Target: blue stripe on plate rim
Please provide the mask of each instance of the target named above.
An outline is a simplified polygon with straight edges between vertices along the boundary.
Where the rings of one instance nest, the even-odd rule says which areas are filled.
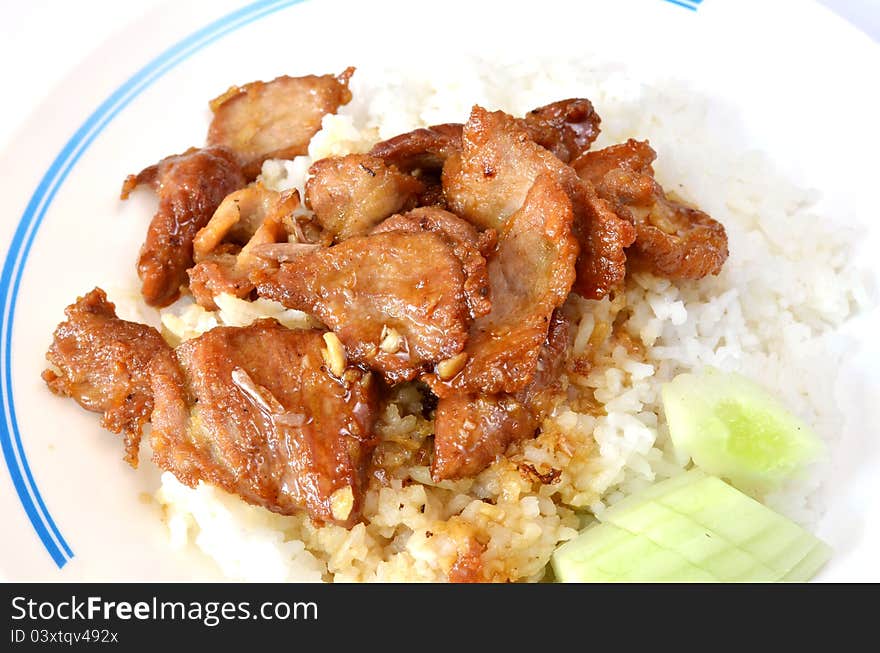
[[[696,11],[703,0],[665,0],[665,1],[678,6],[688,9],[692,11]]]
[[[38,229],[58,190],[72,168],[89,146],[115,116],[141,93],[164,74],[196,52],[225,35],[258,19],[304,0],[258,0],[224,16],[192,34],[166,50],[134,74],[95,110],[68,141],[44,175],[32,196],[15,230],[0,276],[0,306],[3,310],[0,326],[0,408],[3,414],[0,424],[0,444],[9,474],[22,505],[36,533],[58,568],[63,567],[74,555],[52,518],[35,483],[23,446],[14,408],[12,381],[12,328],[17,297],[24,265]],[[664,0],[670,3],[695,11],[702,0]]]

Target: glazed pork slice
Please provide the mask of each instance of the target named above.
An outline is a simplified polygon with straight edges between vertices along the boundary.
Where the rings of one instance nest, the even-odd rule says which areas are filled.
[[[182,154],[168,157],[125,180],[121,195],[125,200],[134,188],[142,184],[150,185],[159,197],[159,207],[149,226],[146,239],[141,249],[137,267],[144,299],[150,306],[161,307],[169,305],[179,297],[181,287],[187,283],[187,271],[193,264],[193,240],[199,230],[207,224],[222,201],[230,193],[243,187],[247,183],[235,158],[228,150],[216,146],[203,149],[191,148]]]
[[[533,377],[524,389],[514,394],[461,394],[440,398],[435,413],[434,457],[430,471],[435,481],[468,477],[476,475],[501,456],[512,443],[533,437],[544,419],[562,398],[560,391],[560,374],[565,364],[569,334],[569,325],[560,312],[556,310],[551,319],[547,337],[541,348],[538,363]]]
[[[335,332],[344,346],[350,360],[380,372],[392,383],[411,380],[429,366],[458,355],[464,346],[470,321],[465,289],[466,277],[459,260],[443,236],[432,232],[391,231],[346,240],[336,245],[307,252],[274,270],[257,270],[253,276],[259,295],[281,302],[288,307],[312,313]]]
[[[425,189],[419,196],[418,205],[448,208],[440,177],[447,158],[461,153],[464,127],[461,123],[445,123],[411,131],[378,143],[371,149],[370,154],[407,173],[411,173],[424,183]],[[533,141],[549,150],[565,164],[587,150],[598,135],[600,119],[589,100],[576,98],[552,103],[528,112],[523,119],[514,119],[519,127],[527,132]]]
[[[413,175],[422,183],[423,189],[416,200],[419,207],[433,207],[445,208],[446,204],[441,181],[441,172],[447,157],[461,150],[461,138],[463,125],[459,123],[448,123],[417,129],[378,143],[371,149],[370,154],[397,168],[401,171]]]
[[[463,124],[459,123],[447,123],[419,129],[404,133],[376,144],[370,151],[370,155],[377,157],[405,172],[420,170],[424,172],[439,172],[449,156],[461,150]]]
[[[235,153],[248,179],[254,179],[259,174],[263,161],[270,158],[290,158],[307,153],[308,145],[313,136],[320,130],[323,117],[336,111],[351,100],[348,82],[355,69],[350,67],[337,76],[330,75],[293,77],[281,76],[269,82],[256,81],[240,87],[234,86],[210,103],[214,115],[208,133],[208,144],[228,147]]]
[[[400,172],[395,166],[386,164],[382,159],[365,154],[352,154],[342,157],[331,157],[319,160],[310,169],[311,176],[306,185],[306,203],[314,211],[317,221],[338,242],[354,236],[366,235],[376,224],[393,214],[415,207],[420,193],[424,191],[424,185],[411,175]]]
[[[534,376],[541,347],[547,337],[551,316],[556,308],[563,304],[575,279],[575,265],[579,249],[572,232],[573,214],[571,204],[563,188],[546,173],[538,177],[521,207],[505,221],[496,252],[489,258],[488,271],[491,294],[491,311],[471,325],[460,371],[445,369],[440,365],[425,379],[439,397],[465,393],[514,393],[524,388]]]
[[[601,120],[590,101],[584,98],[573,98],[555,102],[532,110],[525,115],[521,124],[528,130],[533,141],[549,150],[564,163],[568,163],[587,151],[600,133]]]
[[[580,176],[593,184],[601,197],[609,202],[617,214],[634,223],[637,239],[627,254],[636,266],[671,279],[698,279],[711,274],[718,274],[728,256],[728,241],[724,227],[704,212],[669,198],[654,178],[652,164],[657,155],[648,143],[630,139],[625,143],[586,153],[572,164]]]
[[[376,409],[376,382],[369,372],[347,366],[337,379],[327,371],[328,346],[320,330],[289,330],[270,318],[245,327],[218,327],[179,346],[169,358],[157,358],[151,371],[155,405],[152,421],[151,443],[156,463],[192,488],[200,481],[215,485],[251,503],[285,515],[305,510],[316,521],[351,526],[359,517],[363,492],[364,467],[373,445],[372,427]]]
[[[503,454],[511,443],[532,437],[540,423],[526,405],[511,395],[496,395],[462,394],[439,399],[435,415],[434,456],[431,469],[432,478],[436,481],[464,478],[475,476]]]
[[[249,277],[250,272],[270,263],[253,253],[257,246],[288,242],[292,237],[295,241],[302,236],[294,214],[300,205],[298,191],[279,192],[269,189],[257,182],[228,195],[215,212],[207,225],[198,232],[194,240],[194,254],[195,266],[188,271],[191,292],[197,303],[208,310],[216,310],[214,297],[224,292],[245,299],[253,292],[254,286]]]
[[[506,220],[519,209],[537,177],[548,173],[564,190],[571,201],[574,214],[574,233],[581,247],[574,290],[586,298],[599,299],[623,281],[626,270],[625,250],[636,237],[632,224],[616,215],[606,201],[599,198],[591,184],[580,179],[574,170],[532,139],[530,132],[516,119],[500,111],[489,112],[477,105],[463,131],[462,152],[448,157],[442,175],[444,193],[450,210],[481,228],[495,228],[501,231]]]
[[[486,258],[494,253],[497,242],[497,232],[491,229],[479,233],[470,223],[447,211],[436,207],[421,207],[405,213],[393,216],[385,220],[374,228],[372,233],[380,233],[392,231],[418,232],[434,232],[443,236],[459,260],[466,275],[464,290],[467,300],[471,317],[476,319],[489,313],[491,309],[490,289]]]
[[[551,152],[564,163],[568,163],[588,150],[599,134],[601,120],[589,100],[582,98],[573,98],[552,103],[529,111],[523,119],[517,120],[518,125],[527,131],[531,139]],[[463,125],[459,123],[445,123],[411,131],[378,143],[371,149],[370,154],[398,167],[402,171],[440,171],[448,157],[462,150]]]
[[[103,290],[96,288],[65,309],[67,320],[58,326],[46,357],[55,369],[45,369],[42,376],[52,392],[61,396],[71,397],[87,410],[103,413],[101,423],[104,428],[124,436],[126,462],[137,468],[139,447],[143,426],[149,419],[154,405],[149,378],[149,367],[153,357],[170,354],[170,349],[157,330],[147,325],[122,320],[116,316],[114,304],[108,301]]]
[[[443,187],[451,211],[471,222],[479,228],[493,228],[501,230],[508,217],[521,207],[527,193],[538,176],[543,173],[551,174],[569,192],[579,181],[575,173],[547,150],[533,142],[530,135],[516,119],[502,112],[490,112],[480,107],[474,107],[470,119],[464,128],[461,151],[448,158],[443,169]]]

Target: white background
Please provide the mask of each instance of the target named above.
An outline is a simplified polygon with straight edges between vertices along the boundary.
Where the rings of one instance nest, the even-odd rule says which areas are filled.
[[[0,4],[0,67],[5,94],[0,106],[0,152],[33,108],[39,104],[54,86],[70,72],[78,62],[116,32],[162,4],[167,0],[140,0],[132,2],[116,0],[32,0],[21,3],[2,0]],[[819,0],[823,3],[880,42],[880,0]],[[0,220],[17,218],[5,215]],[[249,0],[242,0],[242,6]]]

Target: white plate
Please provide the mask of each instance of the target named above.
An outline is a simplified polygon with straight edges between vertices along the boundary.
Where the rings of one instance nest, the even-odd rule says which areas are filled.
[[[836,211],[868,224],[874,212],[877,170],[880,56],[876,44],[820,6],[803,1],[719,0],[644,0],[561,3],[547,0],[520,10],[515,3],[442,2],[442,9],[424,10],[411,3],[274,0],[235,9],[235,3],[210,1],[171,4],[151,13],[96,51],[59,85],[4,151],[0,184],[6,218],[0,225],[0,236],[12,243],[0,280],[0,369],[2,450],[0,572],[10,580],[54,580],[204,579],[217,577],[215,568],[195,554],[172,552],[157,508],[143,498],[158,486],[158,474],[146,460],[136,474],[121,459],[121,442],[99,428],[97,417],[49,394],[40,378],[47,346],[64,306],[91,287],[137,287],[134,263],[147,221],[131,218],[148,204],[121,206],[116,195],[124,175],[202,140],[208,121],[207,100],[232,83],[280,75],[331,72],[354,63],[365,76],[380,63],[402,59],[423,63],[427,74],[451,51],[466,51],[502,61],[537,55],[570,57],[598,52],[607,58],[625,62],[633,75],[667,73],[733,108],[744,145],[763,148],[793,178],[820,190]],[[835,469],[834,500],[820,530],[837,553],[821,578],[828,580],[880,580],[880,528],[876,399],[866,391],[852,399],[865,432]],[[880,360],[877,347],[865,339],[862,366]],[[880,224],[865,230],[865,241],[880,243]],[[876,314],[867,325],[880,325]]]

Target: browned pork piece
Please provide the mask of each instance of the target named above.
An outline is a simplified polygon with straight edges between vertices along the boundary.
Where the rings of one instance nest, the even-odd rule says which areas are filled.
[[[191,291],[197,303],[209,310],[217,310],[213,298],[224,292],[242,298],[248,297],[255,288],[248,275],[252,270],[268,265],[266,260],[254,254],[254,249],[259,245],[286,243],[292,235],[295,239],[299,230],[294,214],[300,205],[298,191],[279,192],[268,189],[258,182],[226,196],[206,226],[199,231],[194,240],[194,258],[196,265],[188,271]]]
[[[96,288],[65,309],[67,320],[58,326],[46,358],[58,370],[46,369],[41,376],[55,394],[73,398],[85,409],[104,414],[101,423],[104,428],[124,436],[126,459],[133,467],[137,467],[139,446],[143,425],[148,421],[153,408],[153,399],[149,379],[149,365],[154,356],[170,353],[170,348],[153,327],[118,319],[114,304],[108,301],[103,290]]]
[[[159,307],[167,306],[179,297],[181,286],[187,284],[187,271],[193,264],[193,240],[200,229],[206,225],[226,195],[246,185],[245,179],[233,155],[224,148],[210,147],[203,149],[191,148],[182,154],[168,157],[125,180],[121,195],[124,200],[140,184],[149,184],[159,196],[159,207],[149,226],[146,239],[141,249],[138,265],[138,274],[142,281],[142,295],[149,305]]]
[[[542,347],[534,375],[524,389],[514,394],[466,394],[444,397],[438,401],[435,416],[434,456],[431,468],[432,476],[436,481],[468,477],[479,473],[505,452],[511,443],[534,437],[544,419],[562,398],[559,392],[559,376],[565,361],[569,327],[568,323],[557,310],[552,316],[547,338]]]
[[[559,101],[537,108],[527,113],[522,122],[523,126],[529,131],[532,140],[550,151],[563,162],[568,163],[588,150],[599,134],[601,120],[590,101],[582,98],[574,98]]]
[[[259,174],[263,161],[270,158],[292,158],[306,153],[310,139],[320,130],[323,117],[336,111],[351,100],[348,82],[355,69],[350,67],[337,76],[330,75],[294,77],[282,76],[268,82],[256,81],[240,87],[234,86],[210,103],[214,115],[208,134],[208,144],[226,146],[235,153],[247,177],[252,180]]]
[[[600,196],[611,204],[615,212],[635,225],[636,241],[627,253],[633,263],[659,275],[673,279],[699,279],[710,274],[718,274],[728,255],[728,243],[724,227],[705,213],[669,198],[654,178],[652,163],[657,155],[649,144],[631,139],[625,143],[584,154],[571,164],[581,177],[591,182]]]
[[[283,263],[277,271],[258,270],[253,275],[259,295],[278,301],[289,307],[312,313],[333,330],[344,345],[349,359],[383,373],[390,383],[411,380],[427,367],[455,356],[464,348],[470,318],[465,289],[466,277],[459,260],[445,238],[437,233],[391,231],[346,240],[334,246],[304,253],[291,262]]]
[[[418,206],[431,207],[446,207],[440,176],[441,171],[447,157],[461,149],[462,125],[457,122],[413,130],[377,144],[371,149],[370,154],[401,170],[418,178],[423,185],[423,189],[417,199]]]
[[[435,481],[463,478],[474,476],[491,464],[498,456],[503,454],[511,443],[531,437],[535,434],[538,422],[530,410],[521,402],[511,395],[473,395],[463,394],[443,398],[438,403],[435,415],[434,457],[431,469],[432,477]]]
[[[411,175],[402,173],[392,165],[387,165],[382,159],[362,154],[352,154],[342,157],[331,157],[319,160],[310,169],[311,176],[306,185],[306,203],[315,213],[315,217],[322,227],[338,241],[368,233],[376,224],[395,213],[413,208],[420,193],[424,191],[424,185]]]
[[[375,145],[369,153],[404,172],[416,175],[424,184],[425,188],[418,198],[418,206],[447,207],[440,179],[440,173],[448,157],[461,152],[464,125],[457,123],[446,123],[404,133]],[[600,119],[587,99],[570,99],[557,102],[532,110],[522,119],[514,119],[519,126],[527,132],[532,140],[552,152],[557,158],[566,163],[587,150],[598,135]]]
[[[566,300],[575,278],[575,264],[579,249],[572,232],[573,212],[565,190],[546,173],[538,177],[526,196],[523,205],[505,221],[496,252],[489,258],[488,273],[491,292],[491,311],[471,325],[466,346],[460,357],[461,365],[453,367],[440,365],[425,379],[439,397],[468,393],[494,394],[516,392],[523,389],[535,375],[540,351],[548,333],[551,314]]]
[[[372,233],[379,233],[391,231],[424,232],[434,232],[443,236],[459,260],[466,275],[464,290],[467,299],[471,317],[475,319],[487,314],[491,310],[490,290],[486,259],[494,252],[497,241],[497,231],[490,229],[480,233],[468,222],[449,212],[436,207],[421,207],[403,214],[398,214],[387,219],[375,227]]]
[[[581,247],[574,290],[586,298],[601,298],[624,280],[626,257],[624,251],[635,239],[635,230],[627,220],[619,218],[605,201],[599,198],[592,186],[578,177],[574,170],[532,139],[530,132],[514,118],[502,112],[489,112],[477,105],[463,131],[462,152],[448,157],[443,170],[443,188],[450,210],[481,228],[502,229],[505,222],[522,204],[527,193],[539,175],[547,172],[563,188],[571,201],[574,214],[574,232]]]
[[[382,159],[390,165],[394,165],[404,172],[411,172],[415,170],[430,171],[440,171],[448,157],[452,154],[460,151],[463,125],[459,123],[448,123],[414,130],[394,137],[376,144],[370,151],[371,155]]]
[[[600,119],[589,99],[575,98],[556,102],[531,110],[517,123],[528,132],[531,139],[551,152],[566,164],[586,151],[599,134]],[[439,171],[449,156],[461,150],[463,125],[459,123],[448,123],[417,129],[378,143],[371,149],[370,154],[380,158],[406,172],[417,170],[428,171]]]
[[[314,520],[351,526],[359,517],[364,486],[364,466],[372,447],[372,426],[376,409],[376,382],[367,371],[343,366],[319,330],[289,330],[269,318],[245,327],[218,327],[177,347],[172,357],[157,358],[152,368],[152,387],[155,398],[151,443],[157,464],[191,487],[201,480],[237,494],[250,503],[285,515],[305,509]],[[329,372],[327,367],[339,365],[338,378]]]

